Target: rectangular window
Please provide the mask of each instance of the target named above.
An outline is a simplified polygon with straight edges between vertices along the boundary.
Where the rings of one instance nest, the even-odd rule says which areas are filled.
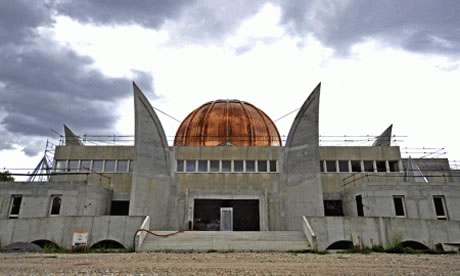
[[[445,201],[445,197],[443,196],[433,196],[433,200],[436,214],[438,220],[446,220],[448,219]]]
[[[327,172],[335,172],[333,173],[337,172],[336,161],[334,160],[327,160],[326,162],[326,166]]]
[[[196,170],[196,160],[188,160],[184,161],[186,162],[186,172],[195,172]]]
[[[255,172],[255,161],[253,160],[248,160],[244,161],[246,162],[246,172]]]
[[[114,172],[115,170],[115,162],[116,164],[115,160],[105,160],[104,167],[104,172]]]
[[[243,172],[244,170],[244,162],[241,160],[234,160],[233,163],[234,168],[234,172]]]
[[[389,166],[390,172],[398,172],[400,171],[399,166],[399,162],[397,161],[387,161],[389,162]]]
[[[231,161],[229,160],[222,160],[222,172],[231,172]]]
[[[118,160],[117,165],[117,172],[128,172],[128,160]]]
[[[351,162],[351,166],[352,172],[361,172],[361,161],[357,160],[352,160]]]
[[[266,160],[258,160],[257,163],[258,168],[258,172],[266,172],[268,171],[267,162]]]
[[[111,205],[110,214],[112,216],[128,216],[129,214],[129,209],[130,201],[117,201],[113,200],[115,201],[111,201]]]
[[[346,160],[340,160],[338,161],[339,167],[339,171],[342,172],[349,172],[349,162]]]
[[[133,172],[135,164],[134,160],[130,160],[129,165],[129,172]]]
[[[320,160],[320,172],[325,172],[324,161],[322,160]]]
[[[323,201],[324,207],[325,216],[344,216],[343,211],[342,205],[342,201],[340,200],[325,200]]]
[[[208,161],[206,160],[198,160],[198,171],[201,172],[208,172]]]
[[[277,161],[275,160],[270,160],[269,163],[269,171],[272,172],[277,172]]]
[[[103,166],[103,160],[94,160],[93,163],[93,168],[92,170],[96,172],[102,172]]]
[[[67,160],[56,160],[56,164],[55,169],[57,172],[64,172],[67,168]]]
[[[405,217],[405,199],[403,195],[396,195],[398,196],[393,196],[394,207],[395,211],[395,215],[398,217]]]
[[[62,201],[62,196],[60,195],[51,195],[50,208],[50,215],[52,216],[56,216],[60,214],[61,205]]]
[[[384,161],[376,161],[377,172],[384,172],[388,171],[386,169],[386,162]]]
[[[177,172],[184,172],[184,160],[177,160],[176,169]]]
[[[363,161],[364,167],[364,171],[367,172],[374,172],[374,167],[373,163],[375,162],[371,161],[365,160],[367,161]]]
[[[220,170],[220,161],[218,160],[210,160],[210,171],[213,172],[219,172]]]
[[[10,210],[9,214],[9,218],[12,219],[17,219],[19,216],[22,200],[22,195],[12,195],[11,197],[10,206],[9,210]]]
[[[357,195],[355,198],[356,201],[357,213],[358,216],[363,217],[364,215],[364,208],[363,204],[362,197],[361,195]]]
[[[79,167],[79,160],[69,160],[68,167],[68,171],[77,172]]]
[[[91,160],[81,160],[80,169],[80,171],[87,172],[91,170]]]

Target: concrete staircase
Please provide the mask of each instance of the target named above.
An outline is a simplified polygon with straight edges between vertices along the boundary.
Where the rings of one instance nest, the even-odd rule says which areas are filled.
[[[188,231],[167,237],[159,237],[148,234],[138,251],[225,251],[303,251],[311,249],[311,248],[303,232],[299,231],[274,231],[252,232],[235,232],[213,231]],[[155,231],[156,234],[163,235],[174,233],[167,231]]]

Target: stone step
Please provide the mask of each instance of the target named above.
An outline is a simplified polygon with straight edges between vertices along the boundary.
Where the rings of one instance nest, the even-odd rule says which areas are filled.
[[[300,251],[309,250],[310,246],[304,234],[300,231],[274,231],[252,232],[235,232],[213,231],[188,231],[167,237],[160,237],[148,235],[145,240],[139,251]],[[163,235],[174,233],[169,231],[155,231],[156,234]]]

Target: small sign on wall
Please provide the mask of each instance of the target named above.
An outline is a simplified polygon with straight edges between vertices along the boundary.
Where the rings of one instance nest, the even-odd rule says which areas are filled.
[[[86,249],[88,244],[88,238],[89,232],[85,231],[78,231],[73,233],[72,246],[72,250],[79,249]]]

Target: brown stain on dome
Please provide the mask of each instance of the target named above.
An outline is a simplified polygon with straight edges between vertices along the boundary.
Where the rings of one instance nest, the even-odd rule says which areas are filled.
[[[237,100],[217,100],[204,104],[189,114],[181,124],[176,134],[174,146],[212,146],[225,145],[248,146],[281,146],[281,139],[278,131],[273,121],[261,110],[249,103]]]

